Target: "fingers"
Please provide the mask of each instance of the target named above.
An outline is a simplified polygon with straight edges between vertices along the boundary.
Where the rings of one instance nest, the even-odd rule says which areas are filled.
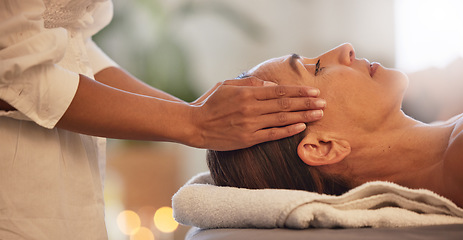
[[[324,99],[314,98],[280,98],[278,99],[274,99],[261,102],[254,107],[257,109],[251,109],[248,111],[254,111],[260,114],[267,114],[279,112],[284,112],[301,111],[322,109],[326,107],[326,102]],[[251,108],[250,106],[247,107]]]
[[[268,126],[282,126],[280,127],[270,127],[272,128],[265,127],[255,132],[253,138],[256,144],[263,142],[277,140],[295,135],[305,130],[306,128],[306,124],[300,122],[310,122],[318,120],[323,117],[323,110],[314,110],[310,111],[295,113],[281,113],[271,114],[264,117],[268,119],[262,121],[268,124]]]
[[[320,91],[316,88],[305,86],[300,86],[278,85],[275,83],[269,81],[265,81],[252,76],[241,79],[225,80],[222,85],[245,86],[252,86],[253,88],[248,89],[249,94],[253,94],[257,100],[263,100],[279,98],[286,97],[319,97]]]
[[[276,86],[271,86],[256,88],[252,88],[252,92],[257,100],[264,100],[280,98],[287,97],[319,97],[320,91],[316,88],[311,87],[307,86],[299,86],[279,85]]]
[[[286,126],[299,123],[304,123],[311,122],[319,120],[323,117],[323,110],[317,110],[304,111],[294,112],[282,112],[263,115],[258,117],[254,119],[257,129],[264,129],[268,128]]]
[[[311,110],[313,111],[293,112],[289,112],[269,114],[251,119],[246,120],[242,119],[234,124],[233,129],[239,129],[239,147],[227,145],[217,148],[223,151],[249,147],[263,142],[267,142],[289,137],[299,133],[306,129],[306,124],[303,122],[310,122],[318,120],[323,117],[323,110]],[[228,141],[233,134],[228,134]],[[255,130],[248,131],[251,129],[259,129]]]
[[[245,132],[250,129],[259,129],[253,131],[252,134],[247,136],[247,140],[243,140],[243,142],[247,142],[251,145],[257,144],[263,142],[275,140],[288,137],[303,131],[306,127],[306,122],[311,122],[319,120],[323,117],[323,110],[310,110],[312,111],[289,112],[285,112],[262,115],[261,116],[246,120],[242,119],[235,127],[241,129]]]
[[[239,79],[227,80],[223,82],[223,85],[244,86],[262,87],[260,88],[253,88],[248,90],[253,92],[256,99],[260,100],[264,100],[285,97],[318,97],[321,92],[317,89],[312,87],[306,86],[299,86],[277,85],[276,83],[262,80],[253,76],[250,76],[245,78]]]
[[[277,128],[272,128],[260,130],[256,132],[254,136],[255,138],[255,144],[261,143],[264,142],[277,140],[285,138],[290,137],[303,131],[306,129],[306,125],[302,123],[297,123],[299,124],[295,124],[283,127]]]

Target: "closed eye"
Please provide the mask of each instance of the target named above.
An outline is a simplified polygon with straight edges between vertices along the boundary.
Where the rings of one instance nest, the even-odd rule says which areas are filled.
[[[320,66],[320,59],[318,59],[317,63],[315,65],[315,70],[314,75],[317,76],[319,72],[321,72],[324,68]]]

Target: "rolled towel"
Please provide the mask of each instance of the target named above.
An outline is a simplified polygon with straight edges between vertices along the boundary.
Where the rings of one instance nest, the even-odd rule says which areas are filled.
[[[178,191],[173,197],[174,218],[180,223],[205,229],[214,228],[290,228],[301,229],[314,227],[319,228],[329,228],[340,227],[347,228],[370,227],[398,227],[449,224],[463,224],[463,210],[447,199],[425,189],[410,189],[393,183],[378,181],[366,183],[351,190],[340,196],[334,196],[305,191],[281,189],[250,189],[215,186],[208,172],[195,176],[182,187]]]

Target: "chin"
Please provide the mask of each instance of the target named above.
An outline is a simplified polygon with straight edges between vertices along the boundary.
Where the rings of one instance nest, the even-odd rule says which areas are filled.
[[[402,86],[402,90],[404,91],[408,88],[409,84],[409,80],[408,75],[407,76],[404,72],[397,70],[396,69],[397,74],[397,78],[400,85]]]
[[[399,70],[395,69],[385,69],[387,74],[387,78],[388,78],[391,84],[391,88],[392,87],[397,91],[401,92],[402,96],[408,87],[409,85],[409,79],[407,75],[403,72]]]

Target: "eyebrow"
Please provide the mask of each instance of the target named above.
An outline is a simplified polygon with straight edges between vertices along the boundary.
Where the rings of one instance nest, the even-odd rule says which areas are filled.
[[[301,58],[300,57],[298,54],[293,53],[290,58],[289,60],[289,64],[292,69],[296,74],[300,76],[301,75],[298,68],[297,69],[296,61]]]

